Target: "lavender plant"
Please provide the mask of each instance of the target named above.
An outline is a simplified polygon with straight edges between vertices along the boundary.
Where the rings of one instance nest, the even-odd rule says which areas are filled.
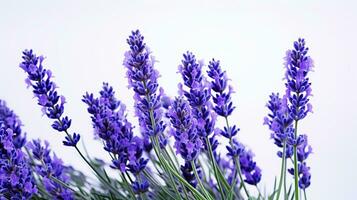
[[[35,55],[32,50],[24,50],[21,65],[27,76],[25,83],[31,88],[44,115],[53,120],[52,129],[64,134],[63,145],[71,148],[93,172],[95,179],[64,163],[51,148],[46,140],[43,144],[40,139],[33,139],[27,142],[20,119],[7,105],[4,100],[0,100],[0,199],[138,199],[142,200],[155,199],[164,200],[171,199],[204,200],[223,199],[301,199],[299,193],[303,192],[305,200],[307,199],[307,189],[311,183],[311,175],[307,160],[312,152],[307,135],[298,133],[298,122],[306,117],[313,109],[309,101],[311,94],[311,84],[307,75],[313,68],[312,59],[307,55],[308,49],[303,38],[296,41],[292,50],[287,51],[285,62],[285,83],[286,91],[282,97],[277,93],[272,93],[267,104],[269,112],[264,120],[278,149],[277,155],[281,160],[281,170],[278,182],[268,193],[260,193],[262,170],[255,160],[253,151],[240,141],[240,130],[237,125],[230,125],[232,112],[237,109],[232,100],[233,88],[229,83],[229,79],[218,60],[212,59],[207,66],[188,50],[184,55],[178,70],[182,80],[177,97],[169,97],[159,85],[159,73],[155,68],[156,61],[140,32],[137,30],[132,32],[127,41],[129,49],[125,54],[123,64],[127,71],[129,87],[133,92],[135,113],[126,112],[126,107],[115,95],[114,88],[107,83],[103,84],[98,96],[87,92],[82,99],[86,106],[91,119],[94,137],[103,147],[105,154],[100,158],[92,158],[79,143],[81,135],[69,130],[75,124],[64,112],[65,99],[59,92],[51,71],[44,66],[44,57]],[[127,119],[130,114],[135,114],[138,120],[138,129]],[[108,176],[109,171],[118,176]],[[224,126],[219,126],[220,119]],[[288,177],[287,172],[293,176]]]

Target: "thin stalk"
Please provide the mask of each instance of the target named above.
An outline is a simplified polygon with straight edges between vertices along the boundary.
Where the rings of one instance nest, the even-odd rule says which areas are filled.
[[[287,165],[287,159],[285,159],[284,164],[284,199],[287,199],[288,198],[287,195],[286,180],[286,173],[287,169],[286,171]]]
[[[222,186],[220,181],[219,181],[220,179],[218,178],[216,160],[214,158],[213,154],[212,147],[208,138],[209,137],[205,137],[206,143],[208,147],[208,150],[209,158],[211,161],[213,168],[215,177],[217,181],[218,185],[218,190],[220,193],[222,199],[225,199],[225,195],[224,195]]]
[[[211,199],[210,195],[209,195],[204,186],[198,174],[196,166],[194,161],[191,161],[191,163],[193,170],[195,176],[202,191],[206,197],[207,199]]]
[[[304,194],[304,199],[307,200],[306,190],[305,189],[303,190]]]
[[[256,184],[256,188],[258,192],[259,196],[258,195],[258,200],[262,199],[263,197],[260,191],[260,190]]]
[[[247,189],[242,176],[240,164],[239,160],[239,156],[234,156],[234,160],[237,170],[240,180],[242,186],[249,200],[250,196],[249,193]],[[225,117],[226,124],[228,132],[232,131],[230,129],[228,118],[229,117]],[[231,137],[229,140],[229,142],[231,146],[231,148],[235,149],[234,148],[233,142]]]
[[[162,158],[158,148],[160,144],[157,136],[153,136],[151,139],[153,142],[154,150],[156,154],[159,159],[159,161],[166,172],[168,173],[169,177],[169,178],[176,193],[179,197],[181,199],[182,199],[180,193],[177,188],[174,180],[171,173],[170,174],[170,170],[168,170],[168,165],[170,164],[167,164],[165,159]]]
[[[134,199],[135,200],[136,199],[135,194],[132,189],[132,188],[129,184],[126,178],[124,173],[119,174],[121,175],[121,177],[126,185],[129,191],[129,193],[133,200]]]
[[[299,200],[299,195],[298,178],[299,178],[298,175],[298,168],[297,151],[297,145],[294,145],[294,174],[295,190],[295,200]],[[298,122],[299,121],[295,120],[295,130],[294,134],[296,139],[297,139],[297,128]]]
[[[280,178],[279,183],[276,199],[278,200],[280,198],[280,194],[283,181],[284,177],[285,165],[286,161],[285,156],[286,158],[286,140],[284,140],[283,145],[283,152],[281,166]],[[285,191],[285,188],[284,189]],[[284,197],[285,199],[285,196]]]
[[[105,184],[115,193],[119,195],[121,195],[116,191],[117,189],[113,187],[110,183],[107,182],[105,178],[102,177],[100,173],[96,170],[88,160],[79,149],[76,144],[74,147],[81,157],[90,167],[102,181],[104,181]],[[69,134],[67,130],[64,131],[69,138],[72,143],[73,139],[71,135]],[[61,126],[63,125],[61,120],[59,119],[61,118],[57,118],[57,119]],[[53,108],[54,110],[54,107]]]

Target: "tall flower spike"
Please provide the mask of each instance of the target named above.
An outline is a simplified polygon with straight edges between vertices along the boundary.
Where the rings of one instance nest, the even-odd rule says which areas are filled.
[[[24,153],[20,149],[15,147],[13,141],[13,130],[9,129],[0,128],[0,199],[9,199],[13,200],[22,199],[31,199],[32,196],[37,193],[37,189],[31,170]]]
[[[286,71],[285,75],[286,83],[285,82],[286,90],[286,97],[288,100],[288,108],[289,116],[295,123],[295,129],[297,126],[298,121],[306,117],[307,113],[312,111],[312,106],[309,102],[309,98],[311,95],[311,83],[309,82],[308,73],[313,69],[313,62],[310,56],[307,55],[309,49],[305,45],[305,40],[300,38],[294,42],[294,48],[286,52],[285,63]],[[308,147],[309,149],[305,155],[305,147],[307,147],[307,136],[298,134],[296,128],[288,139],[288,143],[294,146],[294,170],[290,169],[289,172],[294,172],[295,184],[295,192],[298,192],[298,187],[305,189],[310,185],[310,181],[311,175],[307,166],[303,158],[307,158],[307,156],[311,151],[311,147]],[[298,194],[296,194],[296,198],[298,198]]]
[[[193,109],[193,114],[197,121],[197,132],[200,137],[205,145],[205,149],[208,149],[204,138],[210,136],[214,129],[216,117],[214,113],[210,111],[211,105],[209,101],[211,96],[209,86],[206,82],[205,78],[202,73],[202,64],[197,62],[196,57],[190,52],[185,53],[187,54],[183,54],[184,60],[183,58],[182,63],[179,67],[179,71],[182,76],[184,85],[188,88],[187,89],[183,89],[182,85],[179,85],[184,95],[187,99]],[[211,143],[216,143],[215,141],[211,141]]]
[[[202,142],[198,135],[197,128],[197,121],[193,118],[191,109],[187,101],[181,97],[177,97],[174,101],[169,111],[169,115],[172,126],[175,128],[174,138],[175,136],[175,146],[177,151],[182,157],[186,161],[192,161],[196,159],[202,147]]]
[[[184,177],[192,186],[196,187],[197,183],[196,177],[193,173],[193,167],[191,161],[195,162],[196,159],[202,147],[202,142],[197,132],[197,121],[193,118],[191,109],[188,102],[181,97],[177,97],[173,102],[168,112],[168,114],[171,123],[174,129],[175,146],[177,154],[180,154],[185,161],[185,165],[181,166],[181,170]]]
[[[71,120],[67,116],[63,116],[65,99],[63,96],[58,95],[56,88],[56,84],[52,80],[52,72],[44,68],[42,64],[45,57],[35,55],[32,50],[25,50],[23,53],[23,61],[19,66],[27,73],[28,77],[25,81],[27,84],[33,88],[33,92],[38,101],[38,103],[42,108],[43,113],[47,115],[48,118],[57,120],[53,122],[52,127],[56,130],[60,132],[64,131],[67,135],[62,143],[66,146],[76,146],[76,145],[80,139],[80,135],[75,133],[71,135],[67,132],[71,124]]]
[[[69,183],[69,176],[65,174],[65,167],[61,159],[59,159],[54,153],[51,157],[51,152],[49,148],[49,144],[46,140],[44,146],[42,145],[40,139],[34,140],[27,145],[31,151],[33,155],[34,160],[36,161],[35,165],[36,173],[41,177],[43,185],[47,192],[53,199],[58,200],[74,200],[74,195],[72,191],[55,181],[54,182],[54,178],[59,180],[65,183]]]
[[[99,98],[94,98],[94,95],[86,93],[83,97],[82,101],[88,105],[88,111],[91,115],[92,122],[95,133],[104,143],[104,149],[113,156],[111,167],[118,169],[124,173],[128,171],[139,177],[140,174],[145,168],[149,160],[143,158],[144,142],[141,138],[133,136],[133,127],[126,117],[125,110],[126,109],[125,105],[115,98],[115,93],[112,87],[107,84],[109,83],[103,83],[103,86]],[[137,192],[147,191],[149,186],[147,182],[145,181],[141,183],[137,182],[133,183],[133,188],[137,188]]]
[[[2,100],[0,100],[0,128],[9,129],[13,130],[13,142],[16,148],[21,148],[26,142],[26,134],[22,133],[21,126],[22,128],[22,124],[18,116],[11,109],[7,107],[6,102]]]
[[[211,79],[211,88],[214,92],[213,96],[214,108],[215,112],[226,120],[226,125],[223,130],[219,130],[222,136],[226,137],[229,141],[230,145],[226,146],[228,153],[227,155],[233,158],[233,160],[237,169],[240,165],[240,169],[235,170],[241,171],[245,178],[245,182],[252,185],[256,185],[260,182],[261,176],[261,171],[260,169],[253,160],[253,154],[251,151],[247,150],[245,146],[234,138],[236,136],[240,129],[235,126],[229,126],[228,120],[228,116],[230,116],[235,108],[231,100],[231,93],[233,92],[232,88],[228,84],[228,78],[225,71],[221,70],[220,61],[213,59],[209,62],[207,74]],[[238,166],[235,162],[239,162]],[[236,159],[239,158],[239,161]]]
[[[151,53],[149,49],[144,42],[144,38],[138,30],[132,32],[127,41],[131,49],[125,53],[124,65],[127,69],[127,76],[129,84],[129,87],[133,88],[135,94],[134,98],[135,102],[136,114],[139,119],[139,123],[141,132],[148,137],[155,136],[159,136],[162,145],[166,143],[162,134],[166,126],[163,121],[162,118],[163,113],[161,109],[161,102],[160,100],[161,96],[157,94],[158,84],[157,79],[159,75],[158,71],[154,67],[155,59],[150,55]]]
[[[294,42],[294,50],[288,50],[286,54],[285,61],[286,72],[285,76],[286,80],[286,94],[290,103],[289,109],[289,113],[292,119],[297,120],[304,119],[308,112],[312,112],[312,107],[309,102],[309,98],[311,95],[311,84],[307,75],[312,70],[313,66],[313,62],[310,56],[306,56],[309,49],[305,46],[305,39],[297,39],[299,40]]]
[[[283,148],[283,143],[293,134],[294,130],[292,123],[292,120],[289,115],[285,97],[283,99],[279,97],[279,94],[272,93],[269,97],[270,99],[266,105],[270,112],[264,119],[264,124],[267,125],[272,132],[271,137],[274,141],[274,142],[279,148]],[[293,154],[293,146],[286,142],[285,158],[291,158]],[[279,150],[277,155],[282,158],[283,156],[283,151]]]

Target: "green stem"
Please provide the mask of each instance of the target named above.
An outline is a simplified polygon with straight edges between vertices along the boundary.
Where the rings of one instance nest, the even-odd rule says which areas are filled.
[[[284,164],[284,175],[283,173],[284,177],[284,199],[287,199],[288,198],[287,195],[286,180],[286,174],[287,168],[286,170],[287,166],[287,159],[285,159]]]
[[[132,188],[129,184],[126,178],[124,173],[119,174],[121,175],[121,177],[126,185],[129,191],[130,196],[131,194],[132,199],[136,200],[134,199],[136,199],[135,194],[132,189]]]
[[[222,199],[225,199],[225,196],[222,190],[222,186],[219,178],[217,172],[218,174],[217,169],[216,160],[214,158],[213,154],[212,147],[208,138],[209,137],[205,137],[206,143],[208,147],[209,158],[210,158],[213,168],[215,177],[217,181],[218,185],[218,190],[220,193]]]
[[[304,194],[304,199],[307,200],[306,190],[305,189],[303,190]]]
[[[174,188],[176,195],[178,195],[180,199],[182,199],[180,193],[177,188],[176,185],[176,184],[169,169],[168,170],[168,166],[170,167],[168,163],[166,163],[166,160],[162,158],[160,152],[158,148],[160,147],[159,141],[157,136],[153,136],[151,139],[153,143],[154,150],[158,158],[161,165],[164,169],[165,171],[168,175],[171,183],[172,183],[172,187]]]
[[[295,200],[299,200],[299,192],[298,181],[299,177],[298,176],[298,168],[297,151],[297,147],[298,146],[294,145],[294,174],[295,190]],[[294,134],[296,139],[297,139],[297,128],[298,122],[299,121],[295,120],[295,130]]]
[[[283,146],[283,152],[281,166],[280,178],[279,183],[276,199],[277,200],[280,198],[280,194],[283,181],[284,177],[285,165],[286,161],[285,163],[286,159],[284,158],[286,157],[285,153],[286,149],[286,142],[284,139]],[[285,196],[284,197],[285,199]]]
[[[237,170],[240,180],[242,186],[249,200],[250,196],[249,193],[247,189],[242,176],[241,169],[240,165],[239,158],[238,156],[234,156],[234,160]],[[230,129],[228,118],[229,117],[225,117],[225,118],[227,129],[230,135],[231,130]],[[231,148],[235,149],[234,148],[233,142],[231,137],[229,140],[229,142],[231,146]]]
[[[194,161],[191,161],[192,168],[195,176],[200,187],[203,193],[206,197],[207,199],[211,199],[210,195],[209,195],[204,186],[198,174],[196,166]]]

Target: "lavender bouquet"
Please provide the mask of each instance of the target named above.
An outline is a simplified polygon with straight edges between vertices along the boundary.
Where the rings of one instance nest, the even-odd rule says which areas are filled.
[[[126,106],[115,97],[115,91],[108,83],[104,83],[99,94],[85,93],[82,98],[92,122],[94,136],[103,146],[111,162],[107,163],[98,158],[90,157],[84,148],[80,148],[79,143],[81,135],[73,131],[71,118],[65,114],[65,97],[58,93],[51,71],[44,66],[44,56],[38,56],[31,50],[24,50],[20,67],[26,74],[26,85],[31,88],[44,115],[53,121],[51,127],[64,136],[63,145],[72,149],[91,169],[96,180],[66,164],[52,151],[48,142],[37,139],[31,140],[26,138],[20,119],[7,105],[4,101],[0,100],[0,199],[163,199],[196,199],[200,200],[229,199],[307,199],[306,189],[309,187],[311,178],[310,169],[306,161],[312,150],[308,143],[308,136],[298,132],[298,122],[306,117],[312,109],[309,99],[311,95],[311,86],[308,75],[314,65],[308,54],[304,38],[294,42],[293,49],[287,51],[285,59],[285,84],[286,90],[282,95],[272,92],[267,103],[268,113],[264,120],[278,149],[277,155],[281,160],[281,172],[268,192],[262,193],[260,183],[263,171],[254,160],[254,153],[239,140],[239,129],[230,117],[236,107],[231,100],[233,89],[229,84],[229,79],[219,60],[213,59],[206,66],[197,60],[192,52],[185,52],[178,70],[183,79],[178,85],[178,96],[168,97],[158,83],[159,73],[155,68],[155,61],[139,30],[132,32],[127,41],[129,49],[125,54],[123,65],[126,69],[129,86],[134,92],[134,101],[135,115],[138,119],[139,132],[135,132],[133,123],[128,120]],[[223,121],[224,127],[216,125],[217,121]],[[117,175],[109,177],[108,172]]]

